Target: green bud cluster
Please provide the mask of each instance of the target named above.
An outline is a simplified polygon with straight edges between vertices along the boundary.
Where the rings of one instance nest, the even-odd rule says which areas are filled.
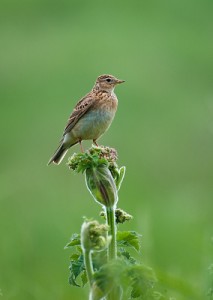
[[[123,222],[128,221],[132,219],[134,217],[123,210],[119,208],[116,208],[115,211],[115,220],[117,224],[121,223],[125,223]],[[101,211],[100,214],[100,216],[104,218],[105,219],[106,219],[106,215],[105,211]]]
[[[91,251],[101,251],[105,249],[109,243],[107,234],[108,230],[108,226],[104,224],[100,224],[96,221],[95,220],[93,221],[84,221],[81,228],[81,245],[84,250]]]

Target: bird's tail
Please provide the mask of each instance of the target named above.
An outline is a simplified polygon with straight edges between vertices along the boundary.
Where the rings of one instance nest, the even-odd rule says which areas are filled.
[[[50,165],[52,162],[58,165],[59,164],[60,164],[66,154],[68,150],[68,148],[62,143],[57,149],[54,154],[49,161],[47,165]]]

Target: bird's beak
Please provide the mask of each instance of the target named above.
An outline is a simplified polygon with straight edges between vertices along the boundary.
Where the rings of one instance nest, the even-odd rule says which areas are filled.
[[[116,82],[116,84],[119,84],[125,82],[125,80],[123,80],[117,79]]]

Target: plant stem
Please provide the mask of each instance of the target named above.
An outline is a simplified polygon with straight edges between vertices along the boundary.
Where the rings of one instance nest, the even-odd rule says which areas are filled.
[[[108,247],[108,259],[109,261],[117,258],[117,252],[116,235],[116,231],[115,212],[115,205],[114,207],[106,208],[107,222],[107,223],[109,227],[109,234],[111,237],[112,238],[110,243]],[[107,300],[119,300],[121,297],[121,290],[119,286],[115,286],[110,292],[107,297]]]
[[[92,286],[93,278],[93,268],[91,255],[91,251],[89,250],[83,249],[84,253],[84,262],[85,266],[88,279],[88,281],[90,285],[90,287]]]
[[[111,260],[115,259],[117,257],[117,253],[116,236],[116,232],[115,215],[115,207],[107,207],[106,210],[107,219],[107,223],[109,227],[109,234],[111,237],[112,238],[108,248],[108,259]]]

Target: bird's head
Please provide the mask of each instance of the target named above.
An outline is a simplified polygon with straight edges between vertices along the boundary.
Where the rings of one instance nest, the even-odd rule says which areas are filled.
[[[109,92],[113,91],[116,85],[125,82],[124,80],[120,80],[115,77],[111,75],[102,75],[98,77],[95,84],[95,88],[99,88],[97,89]]]

